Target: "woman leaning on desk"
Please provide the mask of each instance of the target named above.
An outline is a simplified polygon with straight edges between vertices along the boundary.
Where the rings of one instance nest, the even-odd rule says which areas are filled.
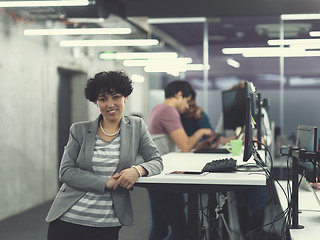
[[[87,240],[96,239],[113,240],[118,239],[119,231],[122,225],[133,225],[133,219],[129,191],[139,177],[159,174],[163,168],[162,160],[158,151],[152,140],[145,124],[142,119],[137,117],[123,116],[124,105],[132,91],[132,82],[124,72],[109,71],[99,73],[88,80],[85,90],[85,97],[90,101],[96,104],[101,113],[94,121],[81,122],[73,124],[70,129],[69,140],[65,148],[59,171],[59,180],[63,183],[49,211],[46,221],[50,222],[48,230],[48,240]],[[144,159],[143,163],[136,165],[136,160],[138,153]]]

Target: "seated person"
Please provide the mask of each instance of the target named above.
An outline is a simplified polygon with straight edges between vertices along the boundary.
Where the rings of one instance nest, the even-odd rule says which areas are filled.
[[[196,131],[202,128],[208,128],[212,130],[213,132],[213,128],[212,128],[208,117],[201,107],[196,105],[196,93],[194,89],[192,89],[191,92],[191,98],[189,102],[189,108],[185,110],[183,114],[181,114],[181,121],[183,125],[184,129],[188,136],[189,136],[193,135]],[[214,133],[212,137],[208,138],[209,137],[203,137],[201,140],[195,147],[196,150],[200,149],[215,148],[220,144],[224,145],[232,139],[236,137],[226,138],[222,136],[219,139],[216,143],[212,144],[212,140],[219,134],[215,133]]]

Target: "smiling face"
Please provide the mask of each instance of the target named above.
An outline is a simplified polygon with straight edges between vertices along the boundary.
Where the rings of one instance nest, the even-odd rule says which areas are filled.
[[[111,122],[120,122],[124,108],[124,102],[125,104],[127,98],[118,93],[112,94],[101,93],[98,97],[97,102],[97,106],[99,107],[100,111],[103,116],[104,120]]]

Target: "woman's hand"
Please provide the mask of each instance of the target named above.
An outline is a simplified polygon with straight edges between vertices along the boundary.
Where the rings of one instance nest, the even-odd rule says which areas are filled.
[[[139,176],[139,175],[138,171],[134,168],[129,168],[123,170],[119,173],[114,174],[111,178],[113,178],[115,181],[113,185],[113,190],[117,189],[119,186],[125,189],[130,189],[135,183]],[[108,179],[108,181],[107,184],[109,181]]]
[[[110,177],[106,183],[106,189],[112,190],[111,189],[113,188],[116,181],[116,180],[113,176],[111,177]]]

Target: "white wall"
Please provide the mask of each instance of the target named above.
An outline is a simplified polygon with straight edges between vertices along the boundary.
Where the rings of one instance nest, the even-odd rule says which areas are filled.
[[[57,167],[58,159],[57,132],[57,102],[59,77],[58,68],[62,68],[85,73],[89,76],[103,70],[119,70],[124,68],[121,62],[113,61],[101,61],[97,60],[97,53],[102,49],[89,49],[87,56],[75,58],[72,49],[59,47],[58,37],[28,37],[23,35],[23,29],[28,28],[44,28],[40,23],[31,23],[21,19],[16,21],[4,12],[0,12],[0,110],[0,180],[1,184],[0,205],[0,220],[30,208],[53,198],[57,191]],[[79,79],[75,77],[72,81],[73,91],[79,94],[73,97],[72,121],[91,119],[95,118],[98,114],[97,107],[93,104],[84,100],[83,90],[86,81],[83,77]],[[132,98],[139,106],[143,99],[147,98],[147,92],[142,85],[135,88]],[[133,113],[144,115],[146,111],[141,108],[135,108]],[[130,105],[128,105],[126,111],[130,113]]]

